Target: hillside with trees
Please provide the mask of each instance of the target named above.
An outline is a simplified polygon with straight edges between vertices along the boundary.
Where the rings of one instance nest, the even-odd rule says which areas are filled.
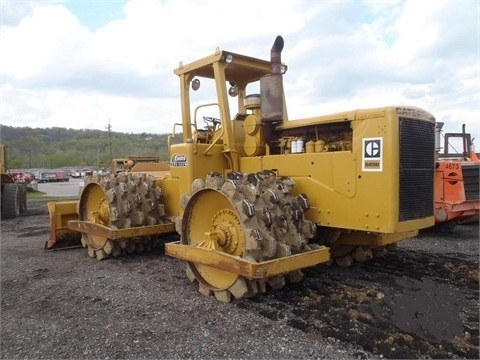
[[[7,166],[11,169],[53,168],[91,166],[110,167],[111,158],[123,158],[129,156],[139,155],[160,156],[162,160],[167,160],[168,156],[167,144],[168,134],[153,134],[149,133],[131,134],[110,131],[92,130],[85,129],[79,130],[55,127],[47,128],[11,127],[0,124],[0,142],[8,146],[7,153]],[[176,135],[175,140],[179,141],[182,135]]]

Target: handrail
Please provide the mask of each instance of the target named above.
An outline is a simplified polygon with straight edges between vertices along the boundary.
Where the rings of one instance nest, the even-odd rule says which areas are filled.
[[[196,122],[197,115],[197,111],[201,108],[211,106],[218,106],[219,110],[220,110],[220,114],[222,113],[220,105],[217,103],[206,103],[208,104],[198,105],[194,112],[194,125],[196,130],[197,128],[197,120]]]
[[[183,126],[183,124],[181,123],[174,123],[173,128],[173,129],[172,133],[168,135],[167,140],[167,148],[170,149],[171,143],[171,139],[175,137],[175,130],[176,126]]]

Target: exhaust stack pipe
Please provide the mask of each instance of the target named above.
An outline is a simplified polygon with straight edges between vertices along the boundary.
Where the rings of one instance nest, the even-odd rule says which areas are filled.
[[[281,52],[284,46],[284,41],[281,36],[277,36],[271,50],[271,73],[265,76],[260,79],[260,98],[262,118],[261,121],[265,123],[269,123],[283,121],[284,117],[283,110],[284,106],[283,102],[284,98],[283,85],[281,57]]]
[[[442,122],[436,122],[435,131],[435,149],[437,154],[439,154],[441,149],[442,149],[441,142],[441,131],[443,127],[444,123]],[[446,153],[446,150],[445,151]]]

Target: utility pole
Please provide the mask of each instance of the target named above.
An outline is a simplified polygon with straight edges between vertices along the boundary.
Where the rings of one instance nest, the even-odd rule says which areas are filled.
[[[110,165],[111,163],[113,158],[112,151],[111,133],[111,129],[112,129],[110,122],[110,118],[109,121],[107,128],[106,126],[106,128],[108,131],[109,144],[110,154]]]

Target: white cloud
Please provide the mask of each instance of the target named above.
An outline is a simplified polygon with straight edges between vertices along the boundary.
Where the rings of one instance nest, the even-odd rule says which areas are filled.
[[[329,1],[304,1],[280,0],[274,3],[248,0],[237,3],[215,0],[129,0],[117,12],[119,17],[101,26],[90,27],[83,16],[81,21],[60,1],[18,2],[3,0],[2,12],[0,60],[2,101],[0,123],[13,126],[90,128],[104,129],[110,118],[113,131],[169,133],[180,115],[178,80],[172,71],[180,61],[189,62],[212,53],[216,47],[267,59],[275,36],[280,33],[286,39],[282,59],[290,66],[284,81],[290,118],[319,115],[331,112],[396,104],[409,104],[425,108],[446,124],[445,131],[459,131],[462,123],[467,123],[467,129],[480,139],[479,116],[479,4],[475,1]]]
[[[78,23],[73,15],[63,7],[55,6],[42,6],[35,9],[33,15],[23,18],[17,27],[2,26],[2,52],[1,63],[4,76],[11,76],[20,80],[24,80],[37,76],[46,70],[54,59],[55,64],[65,63],[71,60],[68,56],[74,50],[76,45],[84,41],[77,38],[83,34]]]

